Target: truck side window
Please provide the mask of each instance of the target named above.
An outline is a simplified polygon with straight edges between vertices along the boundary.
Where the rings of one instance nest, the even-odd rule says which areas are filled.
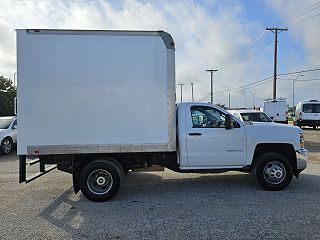
[[[225,114],[216,109],[210,107],[204,106],[192,106],[191,109],[191,116],[192,120],[193,128],[225,128]]]

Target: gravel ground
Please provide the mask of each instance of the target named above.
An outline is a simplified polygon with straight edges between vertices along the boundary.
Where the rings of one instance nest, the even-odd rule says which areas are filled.
[[[312,128],[306,128],[303,128],[305,137],[305,144],[308,149],[309,149],[310,153],[309,158],[310,158],[310,162],[315,163],[320,163],[320,129],[318,126],[317,130],[313,130]]]
[[[90,202],[79,193],[73,194],[71,175],[58,171],[54,171],[28,184],[18,184],[18,165],[17,156],[13,153],[7,156],[0,156],[0,239],[152,239],[320,239],[320,158],[317,162],[320,151],[320,131],[305,130],[306,144],[315,153],[315,157],[298,179],[294,179],[288,188],[279,192],[268,192],[263,190],[251,175],[234,172],[213,175],[207,174],[180,174],[167,170],[163,172],[149,173],[129,173],[126,177],[123,185],[116,197],[109,202],[99,203]]]

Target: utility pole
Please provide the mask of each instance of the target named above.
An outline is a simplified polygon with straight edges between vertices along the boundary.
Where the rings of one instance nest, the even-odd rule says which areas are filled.
[[[211,104],[213,104],[213,72],[217,72],[219,70],[213,69],[207,69],[206,72],[210,72],[211,76],[211,93],[210,91],[211,95],[210,93],[211,97]]]
[[[14,75],[14,80],[13,84],[15,89],[17,89],[17,72],[15,72]]]
[[[192,97],[192,102],[194,102],[194,94],[193,87],[194,83],[192,81],[191,83]]]
[[[231,94],[229,92],[229,110],[230,108],[230,99],[231,101],[230,97],[231,99]]]
[[[181,89],[181,103],[182,101],[182,88],[184,84],[177,84],[180,85]]]
[[[286,31],[289,29],[285,28],[276,28],[272,27],[274,28],[267,28],[265,29],[273,32],[275,36],[274,47],[274,72],[273,89],[273,99],[276,99],[276,86],[277,68],[277,49],[278,37],[278,33],[283,32],[281,31]]]
[[[252,96],[253,97],[252,99],[253,105],[254,110],[255,108],[255,97],[254,99],[255,94],[253,92],[249,92]]]
[[[295,114],[295,108],[294,101],[295,103],[294,97],[295,99],[294,92],[295,92],[294,87],[295,81],[297,81],[299,77],[305,76],[303,75],[297,75],[297,76],[293,81],[293,114]]]

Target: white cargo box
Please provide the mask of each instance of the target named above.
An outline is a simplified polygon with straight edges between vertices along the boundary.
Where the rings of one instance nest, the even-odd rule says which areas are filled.
[[[162,31],[98,31],[76,30],[25,30],[17,30],[18,99],[18,155],[33,154],[33,155],[56,154],[90,153],[129,152],[160,152],[176,150],[175,107],[175,52],[173,39],[169,34]]]

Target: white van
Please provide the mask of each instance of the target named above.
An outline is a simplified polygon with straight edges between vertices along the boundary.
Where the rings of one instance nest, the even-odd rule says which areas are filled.
[[[229,114],[230,113],[242,121],[246,122],[250,122],[261,123],[259,122],[265,123],[272,122],[272,118],[271,120],[264,112],[256,110],[250,110],[244,109],[246,110],[241,109],[239,110],[228,110]]]
[[[302,101],[298,103],[296,107],[294,120],[294,124],[301,127],[302,126],[309,126],[314,128],[315,130],[319,125],[320,127],[320,101],[318,100],[310,100],[308,101]]]
[[[264,102],[263,112],[264,112],[275,122],[279,123],[283,123],[287,124],[288,122],[288,109],[287,104],[285,100],[280,99],[278,100],[268,100]]]

